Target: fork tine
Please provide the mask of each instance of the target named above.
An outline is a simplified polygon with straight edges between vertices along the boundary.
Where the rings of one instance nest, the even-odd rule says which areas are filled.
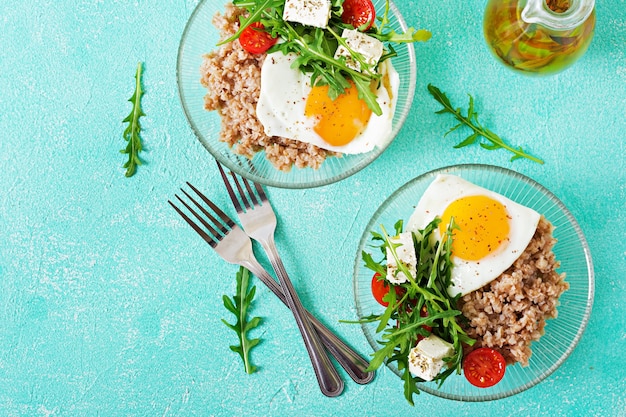
[[[243,210],[240,203],[235,194],[233,189],[221,164],[217,160],[216,162],[218,167],[222,178],[224,183],[226,187],[230,198],[237,212],[241,213]]]
[[[178,213],[205,241],[213,248],[215,248],[217,244],[217,241],[213,239],[201,228],[183,212],[173,203],[169,199],[168,202]],[[176,197],[180,200],[180,199],[177,195]]]
[[[246,194],[243,189],[237,177],[234,172],[231,171],[230,173],[237,188],[239,195],[240,199],[241,198],[246,210],[248,210],[252,209],[255,204],[256,204],[253,198],[253,194],[249,195],[246,199]],[[249,186],[247,190],[250,190]],[[243,177],[242,180],[244,180]]]
[[[186,182],[189,187],[212,209],[229,228],[232,228],[235,224],[233,220],[227,215],[209,199],[195,187],[190,183]]]
[[[195,211],[177,195],[176,196],[181,202],[213,235],[218,241],[222,239],[228,232],[232,227],[231,225],[225,225],[221,223],[207,210],[203,207],[184,190],[180,189],[190,201],[191,200],[198,209],[207,217],[208,217],[215,227],[219,229],[219,232],[214,229],[206,220]]]
[[[233,177],[233,181],[235,182],[235,187],[237,187],[237,191],[239,192],[239,198],[241,198],[241,201],[246,209],[246,210],[250,210],[252,208],[252,204],[246,199],[246,193],[243,192],[243,188],[241,188],[241,185],[237,179],[234,172],[230,171],[230,176]],[[237,197],[235,197],[236,201]]]
[[[260,205],[264,202],[268,202],[268,200],[265,192],[260,184],[253,181],[247,179],[241,176],[239,176],[244,183],[245,186],[252,201],[252,205]],[[226,179],[223,169],[220,163],[218,162],[218,166],[222,174],[223,179],[227,182]],[[237,181],[237,177],[235,173],[231,171],[231,174],[238,185]],[[254,186],[258,194],[258,196],[254,193],[250,184],[254,185]],[[242,189],[238,186],[239,191],[243,197]],[[227,189],[231,190],[230,184],[227,183]]]
[[[259,190],[259,185],[251,181],[250,181],[243,177],[241,177],[241,179],[245,186],[247,190],[253,205],[259,205],[261,204],[261,200],[259,200],[252,189],[251,184],[250,186],[251,183],[255,185],[258,192]],[[233,177],[235,177],[235,173],[232,173]],[[259,195],[261,195],[260,192]]]
[[[264,202],[269,202],[265,192],[263,188],[259,183],[253,182],[258,193],[263,203]]]

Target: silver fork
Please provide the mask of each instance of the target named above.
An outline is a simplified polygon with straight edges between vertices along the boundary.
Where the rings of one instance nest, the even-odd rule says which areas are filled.
[[[245,234],[229,217],[191,184],[187,183],[198,195],[217,215],[221,221],[212,216],[204,208],[200,209],[218,229],[226,231],[212,233],[211,237],[173,204],[169,202],[176,210],[192,227],[198,233],[228,262],[244,266],[248,269],[264,283],[282,302],[287,304],[281,287],[258,262],[252,252],[250,239]],[[369,363],[311,314],[307,312],[309,319],[315,328],[323,344],[354,381],[360,384],[367,384],[373,380],[375,373],[367,370]],[[234,236],[228,237],[228,246],[232,245],[231,241],[244,246],[243,254],[236,250],[237,256],[233,257],[233,250],[226,250],[227,246],[223,242],[220,248],[216,249],[218,242],[223,239],[229,230]],[[194,211],[190,210],[194,215],[209,231],[214,229],[201,217]],[[198,203],[183,190],[186,195],[197,207]],[[188,205],[181,201],[188,209]]]
[[[257,199],[249,183],[245,182],[248,193],[248,197],[233,174],[243,206],[239,201],[228,181],[221,165],[217,163],[230,197],[235,207],[243,229],[248,236],[260,243],[267,255],[274,270],[278,277],[286,303],[292,312],[310,358],[322,391],[329,396],[335,396],[343,390],[343,384],[325,351],[319,338],[307,316],[304,308],[278,254],[274,240],[274,235],[277,223],[275,214],[261,186],[255,183],[255,187],[261,199]]]
[[[176,197],[201,224],[195,222],[172,202],[167,201],[199,235],[226,261],[246,267],[264,283],[286,305],[286,299],[281,288],[259,263],[254,256],[250,239],[229,217],[191,184],[187,183],[202,200],[206,204],[219,216],[219,220],[185,191],[180,189],[190,201],[201,211],[201,215],[176,194]],[[309,319],[323,343],[338,362],[356,382],[362,384],[368,383],[374,378],[374,373],[366,370],[369,364],[312,315],[306,312]],[[338,395],[341,391],[333,388],[324,390],[330,394]],[[341,389],[344,384],[339,380]]]

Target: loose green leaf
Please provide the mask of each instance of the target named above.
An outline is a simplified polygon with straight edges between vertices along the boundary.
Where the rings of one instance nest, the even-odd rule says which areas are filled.
[[[510,160],[514,161],[523,157],[543,165],[544,161],[525,152],[522,147],[515,147],[510,145],[492,131],[482,126],[478,120],[478,114],[474,109],[474,98],[469,94],[469,102],[467,114],[464,116],[460,108],[454,108],[445,93],[440,90],[431,84],[428,84],[428,90],[435,100],[439,102],[444,108],[435,112],[437,114],[443,114],[448,113],[453,115],[460,123],[451,128],[444,136],[463,126],[469,127],[474,132],[460,143],[454,146],[454,148],[461,148],[475,143],[482,137],[489,142],[479,142],[481,147],[488,150],[506,149],[513,154]]]
[[[230,349],[239,354],[243,361],[245,370],[249,374],[253,373],[258,369],[250,362],[250,353],[251,349],[260,343],[260,338],[248,339],[248,332],[258,326],[261,322],[261,317],[248,318],[248,313],[255,295],[256,289],[255,285],[248,291],[250,276],[249,271],[241,266],[236,276],[237,286],[236,293],[231,299],[225,295],[223,297],[223,303],[226,309],[236,316],[236,322],[232,324],[223,319],[221,320],[225,325],[237,333],[239,341],[239,345],[231,345]]]
[[[473,133],[472,135],[468,136],[465,140],[454,146],[454,148],[461,148],[475,143],[479,138],[480,137],[478,133]],[[454,129],[462,125],[457,125]]]
[[[135,174],[137,166],[143,164],[138,155],[142,150],[142,144],[140,136],[141,127],[139,118],[146,115],[142,112],[141,99],[144,93],[141,86],[142,70],[142,64],[140,61],[137,66],[135,77],[135,90],[132,96],[129,100],[132,104],[132,109],[129,115],[122,122],[128,124],[123,133],[123,137],[128,143],[125,149],[122,149],[120,152],[128,155],[128,160],[123,166],[126,170],[125,176],[130,177]]]

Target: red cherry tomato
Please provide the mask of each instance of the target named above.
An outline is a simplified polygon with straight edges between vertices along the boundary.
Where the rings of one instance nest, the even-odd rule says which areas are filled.
[[[264,53],[277,42],[278,38],[274,38],[267,32],[265,30],[264,26],[259,22],[254,22],[245,28],[239,37],[239,41],[242,47],[248,52],[254,54],[259,54]]]
[[[372,293],[377,302],[385,307],[389,306],[387,302],[383,301],[383,297],[388,293],[389,289],[389,284],[383,279],[379,279],[380,275],[379,273],[375,273],[372,279],[371,285]]]
[[[465,358],[463,362],[464,375],[469,382],[473,385],[482,388],[490,387],[498,383],[503,377],[505,372],[506,364],[504,357],[498,352],[491,348],[483,347],[472,351]]]
[[[384,279],[378,279],[381,275],[376,272],[372,278],[371,287],[372,293],[377,302],[383,306],[387,308],[389,302],[383,301],[383,297],[389,292],[390,288],[390,284]],[[395,287],[396,295],[399,298],[404,294],[405,290],[401,287]]]
[[[341,18],[344,23],[352,25],[355,29],[362,28],[363,31],[368,30],[374,23],[376,14],[374,6],[371,0],[345,0],[343,4],[343,12]]]

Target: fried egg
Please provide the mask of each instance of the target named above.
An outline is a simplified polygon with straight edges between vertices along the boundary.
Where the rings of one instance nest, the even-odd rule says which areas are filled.
[[[327,150],[349,154],[355,154],[368,152],[390,140],[390,136],[399,86],[399,77],[388,59],[378,64],[383,79],[376,88],[377,101],[382,111],[380,116],[374,114],[363,100],[359,99],[356,88],[351,81],[351,88],[334,100],[328,96],[328,86],[311,86],[311,76],[291,66],[296,58],[295,54],[284,54],[279,51],[268,55],[265,59],[261,69],[261,79],[260,96],[256,108],[257,117],[263,126],[266,135],[283,137],[314,145]]]
[[[498,277],[518,259],[527,247],[534,234],[540,219],[540,214],[499,194],[476,185],[454,175],[438,175],[425,191],[408,222],[408,229],[412,231],[423,230],[436,216],[442,219],[438,229],[433,234],[438,241],[444,235],[452,217],[460,230],[453,230],[453,239],[451,257],[453,263],[452,274],[452,284],[447,290],[452,297],[458,294],[464,295],[482,287]]]

